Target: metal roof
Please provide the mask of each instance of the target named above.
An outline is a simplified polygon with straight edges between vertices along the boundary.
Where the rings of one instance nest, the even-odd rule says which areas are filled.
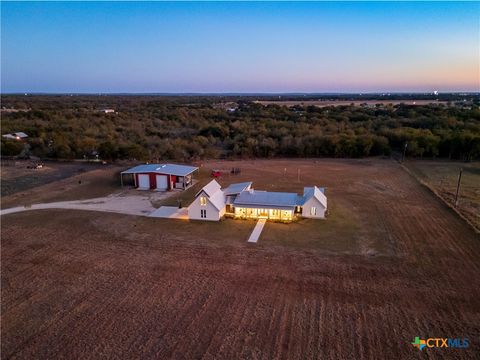
[[[213,179],[198,192],[195,196],[196,198],[202,193],[206,194],[211,204],[220,211],[225,207],[225,197],[223,192],[222,192],[220,184],[214,179]]]
[[[142,164],[144,165],[139,165],[129,169],[122,172],[122,174],[147,173],[153,172],[156,173],[173,175],[180,176],[185,176],[193,172],[199,168],[196,167],[183,165],[171,164]]]
[[[216,208],[220,211],[221,210],[225,207],[225,197],[222,191],[220,190],[218,190],[211,195],[209,195],[209,200],[215,208]]]
[[[23,132],[16,132],[14,133],[10,133],[2,135],[2,137],[8,138],[11,139],[23,138],[27,138],[29,136],[25,133]]]
[[[287,206],[271,205],[267,205],[247,204],[236,204],[235,203],[236,207],[243,208],[265,208],[269,209],[288,210],[294,210],[295,208],[295,206]]]
[[[221,187],[219,183],[214,179],[213,179],[199,191],[197,193],[195,196],[196,198],[201,192],[205,192],[207,195],[209,197],[216,193],[217,191],[221,190]]]
[[[244,191],[239,194],[234,201],[234,205],[241,205],[245,206],[250,205],[261,206],[270,207],[268,206],[289,207],[293,207],[298,205],[298,195],[295,193],[273,192],[262,191],[248,190],[249,191]]]
[[[305,187],[304,189],[304,193],[302,197],[298,197],[302,199],[300,205],[302,205],[309,199],[313,197],[315,197],[326,209],[327,205],[327,199],[325,195],[324,196],[325,189],[314,186],[315,187]]]
[[[252,184],[252,182],[245,182],[241,183],[237,183],[229,185],[228,187],[223,190],[224,194],[227,195],[231,195],[238,194],[250,187]]]

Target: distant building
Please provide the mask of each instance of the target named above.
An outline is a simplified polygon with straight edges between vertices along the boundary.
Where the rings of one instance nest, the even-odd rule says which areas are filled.
[[[22,132],[17,132],[13,133],[8,133],[1,136],[7,139],[18,140],[22,140],[26,138],[28,138],[28,136],[26,133]]]
[[[115,113],[115,110],[113,109],[101,109],[100,111],[107,114],[110,113]]]
[[[220,102],[222,103],[217,103],[212,106],[217,109],[222,109],[230,113],[231,113],[235,112],[238,108],[239,107],[238,103],[234,102]]]

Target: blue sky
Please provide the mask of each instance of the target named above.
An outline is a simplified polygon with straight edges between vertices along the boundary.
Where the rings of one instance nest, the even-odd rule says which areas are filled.
[[[127,2],[23,3],[1,2],[1,92],[365,92],[388,91],[479,91],[480,51],[480,3],[388,3],[366,2],[305,3],[275,2],[262,3],[216,2]]]

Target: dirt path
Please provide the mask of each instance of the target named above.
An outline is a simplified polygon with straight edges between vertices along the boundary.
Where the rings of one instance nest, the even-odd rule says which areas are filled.
[[[122,196],[122,194],[116,194],[108,196],[82,200],[64,201],[43,203],[13,207],[0,210],[0,216],[15,213],[34,210],[51,209],[64,209],[81,210],[105,212],[110,212],[122,214],[142,216],[149,216],[158,210],[152,205],[153,197],[156,202],[160,199],[166,199],[174,194],[170,192],[160,193],[155,193],[145,192],[145,195],[134,195]]]
[[[33,210],[50,209],[65,209],[84,210],[106,212],[111,212],[124,214],[146,216],[156,209],[151,204],[148,198],[139,196],[126,198],[116,197],[111,197],[97,198],[79,201],[69,201],[35,204],[28,206],[20,206],[1,210],[0,215],[4,215],[14,213]]]

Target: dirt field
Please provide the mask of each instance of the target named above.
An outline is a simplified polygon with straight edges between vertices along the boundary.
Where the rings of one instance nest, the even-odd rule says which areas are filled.
[[[311,106],[311,105],[319,107],[336,106],[348,106],[352,104],[355,106],[359,106],[365,104],[372,106],[379,104],[384,105],[397,105],[402,103],[408,105],[417,105],[440,104],[447,104],[447,101],[423,100],[375,100],[351,101],[338,100],[334,101],[318,100],[311,100],[303,101],[299,100],[291,101],[278,100],[272,101],[257,101],[257,103],[265,105],[276,104],[276,105],[285,106],[289,107],[298,105],[305,106]]]
[[[120,190],[119,172],[126,167],[111,165],[103,165],[80,163],[58,163],[52,162],[46,163],[44,169],[26,169],[27,162],[17,161],[14,166],[13,163],[1,166],[2,190],[1,208],[5,208],[35,203],[83,199],[104,196]]]
[[[480,239],[462,220],[394,162],[385,160],[260,160],[256,161],[204,163],[205,168],[241,167],[241,175],[227,175],[219,181],[223,184],[251,179],[257,189],[300,191],[304,185],[326,186],[331,216],[325,221],[304,220],[291,225],[267,223],[258,243],[254,245],[245,242],[255,223],[248,221],[227,220],[217,223],[196,222],[70,211],[42,211],[2,216],[2,329],[2,358],[118,358],[369,359],[478,358],[480,343]],[[416,337],[470,338],[469,349],[424,349],[422,353],[409,343]]]
[[[35,161],[25,160],[2,160],[1,173],[1,195],[6,196],[10,195],[40,186],[46,184],[61,180],[72,176],[88,172],[97,169],[101,169],[102,165],[92,163],[74,162],[46,162],[43,168],[39,169],[29,169],[28,167],[36,163]]]
[[[404,163],[410,169],[423,181],[437,191],[439,195],[451,205],[455,205],[455,197],[458,180],[459,168],[463,169],[460,187],[458,205],[457,209],[474,224],[480,232],[480,162],[475,162],[467,163],[448,161],[430,161],[410,160]]]

